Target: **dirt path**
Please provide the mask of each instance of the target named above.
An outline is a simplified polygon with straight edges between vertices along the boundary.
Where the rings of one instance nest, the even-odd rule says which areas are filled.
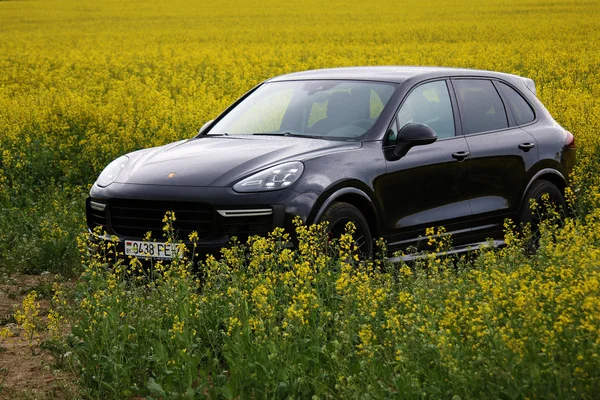
[[[40,316],[44,317],[47,313],[50,302],[53,275],[14,275],[10,277],[0,277],[0,330],[7,328],[15,335],[10,338],[0,337],[0,399],[69,399],[78,398],[74,375],[67,370],[59,370],[54,364],[54,359],[48,350],[42,350],[39,346],[39,339],[34,339],[31,343],[26,339],[14,318],[15,306],[21,305],[24,297],[32,290],[36,290],[39,299]]]

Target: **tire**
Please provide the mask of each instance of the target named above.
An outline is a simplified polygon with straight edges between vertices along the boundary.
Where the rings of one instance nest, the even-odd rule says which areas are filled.
[[[519,215],[519,224],[522,230],[526,224],[530,224],[531,228],[531,238],[527,244],[529,253],[535,253],[539,245],[540,233],[539,227],[541,220],[548,216],[542,198],[544,194],[549,194],[549,201],[556,209],[563,219],[567,214],[567,205],[563,195],[559,188],[551,182],[544,180],[540,180],[533,183],[526,193]],[[539,206],[535,209],[531,209],[529,201],[533,199]]]
[[[345,231],[346,223],[353,222],[356,228],[354,235],[355,243],[358,248],[358,256],[364,259],[372,257],[373,245],[373,241],[371,232],[367,221],[359,209],[351,204],[343,202],[334,202],[325,210],[318,222],[328,222],[327,232],[331,239],[338,239]]]

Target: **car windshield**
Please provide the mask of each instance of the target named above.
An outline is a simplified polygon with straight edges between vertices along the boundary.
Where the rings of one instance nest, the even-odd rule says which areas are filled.
[[[207,134],[244,134],[318,137],[344,140],[361,138],[376,121],[395,89],[395,85],[390,83],[351,81],[316,80],[314,81],[289,81],[265,83],[247,97],[213,126]]]

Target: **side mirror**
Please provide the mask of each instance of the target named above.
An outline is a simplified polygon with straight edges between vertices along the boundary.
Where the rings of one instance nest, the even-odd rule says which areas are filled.
[[[207,122],[199,129],[198,134],[201,135],[202,135],[203,131],[210,125],[214,122],[214,118],[213,120],[210,120]]]
[[[399,130],[397,137],[396,144],[393,150],[394,159],[398,159],[402,157],[414,146],[431,144],[437,140],[437,135],[434,130],[426,125],[417,123],[408,123]]]

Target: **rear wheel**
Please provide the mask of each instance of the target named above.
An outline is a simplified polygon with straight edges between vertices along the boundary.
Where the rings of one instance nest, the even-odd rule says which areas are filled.
[[[319,222],[328,222],[327,232],[330,239],[338,239],[345,233],[347,223],[352,222],[356,229],[353,237],[358,250],[358,256],[365,259],[372,257],[373,244],[372,235],[368,223],[363,215],[358,208],[348,203],[342,202],[333,202],[325,211],[321,217]]]
[[[551,217],[551,210],[548,210],[546,204],[548,204],[556,210],[561,218],[566,217],[567,205],[563,195],[559,188],[551,182],[544,180],[540,180],[533,183],[525,195],[525,200],[521,208],[519,218],[519,222],[522,230],[526,224],[530,224],[531,234],[531,238],[527,244],[530,252],[535,252],[539,244],[540,234],[540,224],[542,220]],[[535,201],[537,207],[531,208],[531,200]],[[543,198],[546,193],[549,196],[547,202]]]

